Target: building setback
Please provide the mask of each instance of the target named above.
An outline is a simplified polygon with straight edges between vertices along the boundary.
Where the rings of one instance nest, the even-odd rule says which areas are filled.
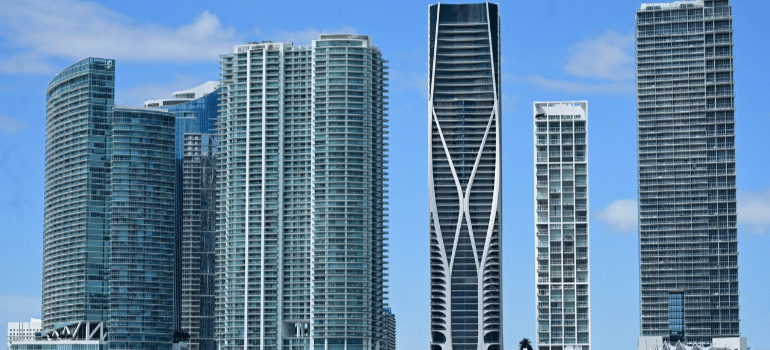
[[[590,350],[590,268],[589,259],[588,186],[587,101],[572,102],[534,102],[535,198],[535,235],[538,350],[562,349]]]
[[[217,135],[220,139],[217,261],[216,338],[220,349],[272,349],[357,350],[382,348],[384,274],[386,144],[386,62],[369,36],[346,34],[322,35],[310,45],[295,46],[290,43],[263,42],[236,46],[233,52],[221,56],[220,116],[217,122]]]
[[[211,81],[194,88],[173,93],[173,98],[149,100],[145,101],[145,107],[160,107],[175,114],[175,292],[174,329],[180,329],[190,335],[188,345],[191,350],[216,350],[214,335],[216,202],[216,190],[217,142],[214,136],[214,127],[219,105],[217,89],[218,83]]]
[[[428,118],[429,126],[430,261],[431,273],[431,350],[502,350],[501,248],[502,220],[500,66],[500,23],[497,3],[451,5],[439,4],[430,6],[429,109]]]
[[[698,0],[667,3],[645,3],[636,12],[636,24],[639,220],[641,337],[658,336],[670,342],[710,344],[716,337],[739,337],[738,245],[736,207],[734,72],[731,7],[728,0]]]
[[[174,223],[173,219],[174,131],[174,116],[165,110],[114,106],[115,61],[110,59],[87,58],[65,69],[52,79],[47,90],[46,157],[45,192],[42,330],[46,339],[61,339],[62,343],[48,344],[63,349],[81,341],[105,345],[112,349],[168,349],[171,345],[172,328]]]

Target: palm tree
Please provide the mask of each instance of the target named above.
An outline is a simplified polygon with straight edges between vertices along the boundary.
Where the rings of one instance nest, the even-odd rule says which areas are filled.
[[[533,350],[533,349],[528,338],[523,338],[519,343],[519,350]]]

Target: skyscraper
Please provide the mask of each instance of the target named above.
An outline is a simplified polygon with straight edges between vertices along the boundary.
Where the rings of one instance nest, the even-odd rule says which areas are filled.
[[[112,114],[110,218],[110,250],[109,349],[169,349],[171,340],[173,321],[172,312],[173,306],[174,212],[174,115],[160,109],[122,106],[114,106]]]
[[[538,350],[564,349],[590,350],[590,301],[588,197],[587,101],[573,102],[534,102],[535,178],[536,216],[535,220],[537,313]]]
[[[114,349],[169,349],[172,334],[174,221],[173,217],[174,131],[174,116],[164,110],[114,106],[115,61],[109,59],[87,58],[65,69],[50,81],[47,91],[46,156],[43,277],[43,332],[47,337],[100,343]],[[73,344],[63,343],[54,345],[63,349]]]
[[[636,12],[636,23],[639,219],[641,337],[656,336],[671,341],[711,343],[714,337],[739,337],[738,245],[736,207],[734,72],[731,7],[728,0],[697,0],[643,4]]]
[[[221,56],[220,115],[216,125],[220,148],[217,261],[217,301],[216,333],[219,349],[276,349],[351,350],[376,349],[382,336],[383,318],[385,212],[386,142],[386,62],[369,36],[346,34],[322,35],[309,45],[266,42],[236,46],[233,52]]]
[[[190,334],[188,345],[191,350],[216,350],[214,335],[215,271],[216,193],[217,142],[214,136],[214,125],[218,111],[217,82],[210,81],[193,88],[173,93],[173,98],[149,100],[145,101],[145,107],[161,107],[175,114],[175,232],[174,327]]]
[[[430,6],[429,111],[430,260],[431,272],[431,350],[502,350],[501,247],[502,220],[500,66],[500,24],[497,3],[451,5],[439,4]]]

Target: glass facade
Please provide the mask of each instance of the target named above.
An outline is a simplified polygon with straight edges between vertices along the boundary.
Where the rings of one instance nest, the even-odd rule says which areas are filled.
[[[114,104],[115,61],[109,59],[87,58],[68,67],[53,78],[47,88],[44,220],[44,233],[42,313],[43,332],[80,321],[108,321],[109,315],[110,242],[109,238],[110,204],[111,109]]]
[[[669,293],[669,342],[675,343],[684,339],[684,298],[683,293]]]
[[[174,237],[173,232],[174,116],[162,110],[114,106],[115,61],[110,59],[88,58],[72,65],[54,77],[48,86],[47,103],[43,293],[43,333],[80,323],[107,322],[110,330],[109,347],[113,349],[167,349],[171,344],[172,322],[173,260]],[[69,346],[57,341],[55,346]]]
[[[681,318],[672,316],[669,309],[671,292],[683,294],[683,342],[709,344],[714,337],[739,337],[738,245],[736,205],[734,73],[731,7],[728,0],[698,0],[686,2],[644,4],[636,12],[636,49],[639,192],[641,336],[675,337]]]
[[[430,241],[431,289],[431,350],[475,350],[480,348],[492,350],[502,349],[501,250],[502,217],[501,172],[500,42],[498,4],[483,3],[454,5],[440,4],[430,6],[429,113]]]
[[[110,170],[112,183],[110,197],[111,216],[110,233],[111,250],[110,269],[110,310],[109,337],[110,349],[168,349],[171,342],[173,314],[174,199],[174,115],[160,109],[125,107],[113,107],[112,118],[112,160]]]
[[[383,322],[385,212],[386,126],[386,61],[367,35],[323,35],[310,45],[296,46],[286,43],[253,43],[236,47],[233,53],[221,56],[222,84],[217,134],[220,139],[217,268],[217,300],[216,335],[220,349],[335,349],[360,350],[373,348],[381,341]]]
[[[219,105],[219,93],[215,90],[199,98],[179,104],[161,107],[176,115],[175,128],[175,206],[176,210],[175,225],[175,258],[176,277],[175,282],[175,327],[191,334],[188,345],[191,350],[212,350],[216,348],[214,337],[216,203],[216,167],[218,144],[213,134]]]
[[[545,350],[571,348],[585,350],[590,350],[590,306],[588,184],[587,101],[573,102],[534,102],[535,210],[535,235],[538,350]]]

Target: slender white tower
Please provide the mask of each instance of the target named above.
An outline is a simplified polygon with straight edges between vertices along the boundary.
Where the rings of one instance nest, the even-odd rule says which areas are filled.
[[[535,235],[537,310],[538,350],[590,350],[590,297],[588,199],[587,101],[567,102],[535,102],[534,107],[535,207]]]

